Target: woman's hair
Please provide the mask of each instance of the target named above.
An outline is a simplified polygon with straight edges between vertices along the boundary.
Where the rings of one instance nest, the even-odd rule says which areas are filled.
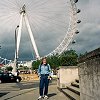
[[[41,62],[41,66],[43,64],[43,60],[46,59],[47,60],[47,58],[45,57],[43,58],[42,58]],[[47,65],[47,61],[46,63],[45,65]]]

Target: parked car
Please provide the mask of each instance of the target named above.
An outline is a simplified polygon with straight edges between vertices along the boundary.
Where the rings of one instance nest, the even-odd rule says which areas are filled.
[[[19,76],[15,76],[11,73],[8,73],[0,72],[0,83],[4,83],[8,82],[6,83],[15,82],[20,82],[21,81],[21,77]]]

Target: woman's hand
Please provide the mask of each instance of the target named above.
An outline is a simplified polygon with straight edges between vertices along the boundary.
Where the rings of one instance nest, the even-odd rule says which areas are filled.
[[[49,78],[47,79],[52,80],[52,77],[50,76],[47,77]]]
[[[38,76],[40,81],[41,76],[39,75]]]

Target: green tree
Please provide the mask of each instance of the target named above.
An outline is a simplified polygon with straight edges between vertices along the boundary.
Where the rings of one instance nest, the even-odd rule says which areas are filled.
[[[51,68],[56,69],[58,66],[59,68],[59,56],[57,54],[50,57],[47,57],[47,61],[51,66]]]
[[[12,66],[8,66],[10,67],[6,67],[7,72],[8,71],[12,71],[13,67],[12,69]]]
[[[60,66],[76,66],[77,64],[77,60],[78,56],[75,50],[71,50],[67,51],[64,51],[66,52],[62,53],[59,59],[60,59]]]
[[[27,66],[23,66],[23,68],[24,70],[28,70],[29,68]]]
[[[32,68],[33,70],[38,69],[38,65],[39,66],[41,61],[39,60],[35,61],[33,61],[32,66]]]
[[[76,66],[77,64],[77,60],[78,56],[75,50],[71,50],[63,52],[61,55],[58,55],[58,54],[47,57],[47,61],[51,66],[52,69],[55,69],[59,67],[60,66]],[[38,68],[39,65],[41,61],[39,60],[35,61],[32,63],[33,68],[32,66],[32,68],[33,70]]]

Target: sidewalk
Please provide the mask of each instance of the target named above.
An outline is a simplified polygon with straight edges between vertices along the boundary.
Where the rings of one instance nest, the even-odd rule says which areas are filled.
[[[18,91],[15,91],[6,95],[1,98],[0,99],[1,100],[37,100],[37,99],[39,95],[39,88],[38,87],[36,88],[26,89]],[[49,89],[49,96],[48,94],[49,98],[48,100],[62,100],[60,99],[65,100],[69,100],[65,95],[58,90],[56,85],[57,84],[54,83],[50,84]]]

